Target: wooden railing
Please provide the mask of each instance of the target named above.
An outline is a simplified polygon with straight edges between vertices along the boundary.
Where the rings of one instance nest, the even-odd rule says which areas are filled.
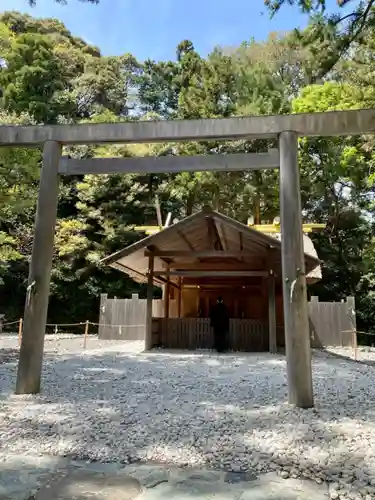
[[[210,326],[210,320],[205,318],[159,318],[153,320],[154,324],[154,340],[155,344],[166,348],[187,349],[191,350],[200,349],[209,349],[213,348],[214,340],[212,328]],[[229,348],[233,351],[267,351],[269,347],[268,330],[268,324],[257,320],[249,319],[230,319],[229,342]]]

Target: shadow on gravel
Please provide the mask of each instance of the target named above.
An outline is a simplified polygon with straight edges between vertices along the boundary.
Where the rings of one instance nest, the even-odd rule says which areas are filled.
[[[345,356],[335,352],[331,351],[330,350],[326,348],[327,349],[322,349],[321,351],[328,355],[338,359],[340,359],[346,362],[350,362],[356,364],[360,364],[370,366],[375,366],[375,361],[369,360],[356,360],[348,356]]]
[[[76,354],[68,353],[59,357],[47,352],[43,373],[43,394],[26,400],[11,395],[2,400],[0,425],[6,436],[0,454],[24,453],[32,456],[53,451],[59,457],[93,462],[126,464],[164,456],[164,462],[184,467],[193,461],[198,466],[228,470],[256,470],[260,472],[281,467],[293,474],[304,471],[305,475],[332,481],[340,479],[344,463],[353,463],[352,478],[366,483],[368,477],[375,477],[375,471],[365,453],[343,446],[345,436],[339,428],[341,422],[352,422],[354,433],[360,409],[375,421],[375,389],[368,396],[367,407],[361,399],[352,372],[343,366],[338,358],[314,357],[315,377],[316,409],[302,410],[288,406],[284,357],[258,354],[230,354],[208,356],[204,353],[171,352],[159,351],[142,354],[125,354],[121,352],[88,352]],[[0,463],[0,483],[25,472],[25,467],[15,461],[11,472]],[[15,381],[15,365],[10,362],[7,379]],[[337,456],[327,453],[327,445],[340,447]],[[283,449],[274,445],[275,437],[282,438]],[[336,390],[339,378],[341,391]]]

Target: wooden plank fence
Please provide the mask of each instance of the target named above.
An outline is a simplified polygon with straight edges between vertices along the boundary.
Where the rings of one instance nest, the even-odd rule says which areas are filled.
[[[206,318],[177,318],[167,319],[161,318],[156,320],[159,342],[159,346],[167,348],[190,349],[188,350],[203,349],[209,349],[213,348],[214,342],[213,330],[210,326],[210,320]],[[250,319],[231,319],[229,333],[229,349],[235,351],[268,351],[268,323]]]
[[[312,297],[309,307],[309,316],[312,347],[317,348],[331,346],[353,346],[356,327],[354,298],[350,297],[344,302],[319,302],[317,297]],[[196,349],[213,348],[213,334],[208,318],[177,318],[177,300],[170,300],[170,318],[164,319],[164,306],[162,300],[153,300],[153,331],[154,345],[160,345],[167,348]],[[107,294],[102,294],[100,305],[99,330],[99,339],[144,340],[146,324],[146,300],[133,295],[131,299],[108,299]],[[269,347],[268,323],[251,319],[230,319],[229,341],[233,350],[244,351],[267,351]],[[277,332],[278,347],[283,347],[285,343],[283,327],[278,327]]]
[[[123,340],[144,340],[146,328],[146,299],[139,299],[137,294],[132,295],[132,299],[108,299],[107,294],[101,294],[100,304],[99,325],[98,334],[100,339]],[[153,304],[152,313],[154,318],[162,317],[164,313],[164,308],[163,301],[159,299],[154,299]],[[170,300],[170,313],[172,317],[175,314],[177,309],[177,300]]]
[[[106,294],[102,294],[100,304],[99,327],[98,334],[100,339],[122,340],[143,340],[145,336],[146,316],[146,301],[138,299],[138,296],[132,296],[132,299],[108,299]]]
[[[344,346],[342,347],[353,346],[354,332],[356,332],[356,325],[355,302],[354,297],[348,297],[346,301],[338,302],[319,302],[318,297],[311,297],[309,304],[309,312],[311,339],[312,347],[317,348],[331,346]]]

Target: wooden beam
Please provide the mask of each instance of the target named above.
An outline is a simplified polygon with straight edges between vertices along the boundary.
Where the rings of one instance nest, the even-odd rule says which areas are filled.
[[[222,242],[218,231],[215,222],[213,218],[207,215],[206,220],[208,230],[208,234],[210,239],[212,243],[213,250],[218,251],[222,251],[224,250]]]
[[[153,173],[164,173],[210,171],[237,171],[267,169],[279,168],[279,159],[278,152],[270,153],[249,153],[204,155],[194,156],[172,156],[150,157],[110,158],[72,159],[63,156],[60,161],[59,172],[62,175],[109,174],[128,173],[140,173],[144,174]]]
[[[268,276],[268,271],[251,271],[247,270],[233,271],[226,270],[222,271],[218,270],[217,271],[213,270],[206,271],[194,270],[173,270],[169,271],[163,270],[158,270],[154,271],[154,276],[163,276],[167,275],[171,276],[188,277],[264,277]]]
[[[188,239],[181,231],[177,230],[177,233],[178,235],[184,242],[191,251],[193,251],[195,250],[193,245],[192,245]]]
[[[228,251],[229,247],[228,239],[226,233],[224,224],[223,226],[222,224],[221,228],[223,239],[223,249],[224,251]]]
[[[147,275],[143,274],[138,271],[129,268],[125,266],[118,261],[112,262],[109,266],[124,273],[129,275],[131,278],[131,274],[134,274],[144,281],[147,281]],[[154,275],[154,280],[158,284],[166,284],[167,282],[166,278],[164,278],[160,276],[156,278]],[[170,286],[174,287],[174,288],[178,289],[178,285],[172,281],[170,281]]]
[[[304,254],[303,245],[302,218],[300,187],[300,174],[298,164],[298,133],[289,131],[281,133],[279,139],[280,161],[280,205],[281,209],[283,292],[284,318],[289,401],[288,402],[302,408],[309,408],[313,406],[313,396],[310,340]]]
[[[50,285],[50,277],[52,262],[59,187],[58,164],[61,153],[61,145],[56,142],[49,141],[44,144],[43,155],[43,164],[41,173],[31,260],[29,269],[29,273],[24,314],[23,331],[18,368],[16,387],[16,394],[34,394],[40,392],[44,342]]]
[[[147,281],[147,293],[146,316],[146,321],[145,344],[145,350],[149,350],[153,347],[152,336],[152,322],[153,314],[152,316],[153,293],[153,289],[154,267],[154,258],[151,254],[149,257]]]
[[[250,261],[243,262],[239,261],[233,261],[231,260],[223,262],[222,261],[216,262],[197,261],[187,262],[181,262],[179,261],[170,263],[170,270],[183,271],[187,270],[198,271],[239,271],[243,270],[246,271],[250,269],[252,270],[267,271],[267,266],[261,263],[261,259],[253,259]]]
[[[31,126],[7,125],[0,126],[0,146],[38,146],[47,141],[56,141],[62,144],[137,143],[173,142],[183,141],[269,138],[275,138],[284,131],[293,130],[300,136],[338,136],[367,134],[375,132],[375,109],[364,109],[362,110],[353,110],[266,116],[237,117],[214,119],[141,121],[116,123],[98,124],[35,125]]]
[[[170,287],[172,287],[178,290],[179,290],[179,285],[170,280],[169,279],[169,283]],[[167,283],[167,279],[160,276],[157,279],[161,281],[166,285]]]
[[[152,250],[145,250],[145,256],[154,255],[155,257],[166,258],[183,258],[188,257],[193,259],[204,258],[216,258],[220,259],[227,258],[237,258],[249,256],[248,252],[222,251],[217,251],[213,250],[205,251],[188,251],[172,250],[168,251]]]

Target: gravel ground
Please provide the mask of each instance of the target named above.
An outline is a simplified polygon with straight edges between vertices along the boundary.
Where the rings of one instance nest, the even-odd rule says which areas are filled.
[[[0,365],[0,461],[14,453],[33,456],[41,454],[62,455],[89,461],[119,461],[129,463],[140,459],[182,465],[218,467],[236,472],[251,470],[259,472],[278,471],[282,477],[305,477],[330,482],[331,498],[375,499],[375,400],[374,367],[316,352],[313,358],[314,384],[316,407],[310,410],[295,409],[286,404],[287,394],[284,357],[269,354],[219,355],[214,353],[142,352],[142,343],[99,342],[94,336],[89,338],[88,349],[82,351],[82,337],[47,340],[43,380],[43,394],[38,396],[16,396],[12,394],[16,372],[15,360]],[[0,350],[16,349],[17,340],[0,337]]]
[[[371,347],[363,346],[359,346],[357,349],[357,360],[363,362],[369,363],[370,364],[375,363],[375,348]],[[331,347],[327,348],[328,352],[354,360],[354,352],[353,348],[349,347]]]

